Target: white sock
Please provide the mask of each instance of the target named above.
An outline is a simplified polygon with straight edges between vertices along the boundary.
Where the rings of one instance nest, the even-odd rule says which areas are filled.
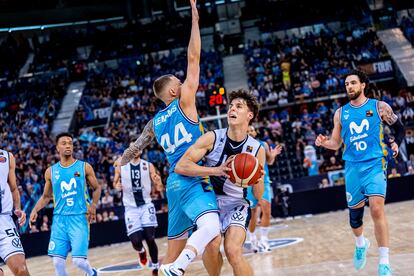
[[[253,232],[247,231],[249,240],[252,242],[257,240],[256,233],[256,231]]]
[[[53,264],[55,269],[56,275],[57,276],[68,276],[65,266],[66,260],[62,258],[58,257],[53,257]]]
[[[379,263],[382,264],[387,264],[388,266],[389,262],[389,248],[387,247],[379,247]]]
[[[75,266],[84,271],[87,275],[88,276],[92,276],[93,274],[93,270],[87,259],[81,258],[74,257],[76,258],[72,258],[72,261]]]
[[[266,227],[260,227],[261,236],[261,240],[268,240],[268,236],[269,228],[268,226]]]
[[[365,245],[365,239],[362,233],[360,236],[356,236],[355,238],[356,242],[356,246],[359,247],[364,247]]]
[[[196,256],[196,255],[192,250],[185,248],[181,253],[174,263],[173,262],[173,267],[177,269],[180,269],[185,270],[187,267],[193,260]]]

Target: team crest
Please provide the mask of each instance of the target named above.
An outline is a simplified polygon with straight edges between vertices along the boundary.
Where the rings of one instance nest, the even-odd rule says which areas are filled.
[[[81,173],[80,175],[80,171],[79,173],[78,171],[74,173],[75,178],[76,177],[80,177]]]
[[[373,111],[372,110],[368,110],[367,112],[366,110],[366,116],[368,117],[372,117],[373,115]]]
[[[253,147],[251,146],[247,146],[246,148],[246,152],[252,153],[253,149]]]
[[[0,156],[0,163],[6,163],[7,162],[7,158],[3,156]]]
[[[345,121],[346,120],[349,118],[349,114],[345,114],[344,117]]]

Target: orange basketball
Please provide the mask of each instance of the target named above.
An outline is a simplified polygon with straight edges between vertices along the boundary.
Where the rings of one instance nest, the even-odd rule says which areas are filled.
[[[251,154],[247,153],[241,153],[236,155],[232,162],[228,166],[232,169],[229,173],[230,179],[235,185],[239,186],[254,185],[262,175],[262,167],[259,162],[257,158]]]

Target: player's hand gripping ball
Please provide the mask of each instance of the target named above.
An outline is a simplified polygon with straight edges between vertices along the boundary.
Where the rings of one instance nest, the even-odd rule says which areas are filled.
[[[236,155],[232,162],[229,163],[228,166],[231,170],[229,173],[230,179],[236,186],[245,187],[257,184],[258,180],[262,177],[263,169],[257,158],[251,154],[247,153],[241,153]]]

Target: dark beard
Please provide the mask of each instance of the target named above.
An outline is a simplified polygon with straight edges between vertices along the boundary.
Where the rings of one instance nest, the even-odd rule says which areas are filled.
[[[355,100],[356,99],[361,95],[362,91],[358,91],[360,92],[355,92],[353,96],[351,97],[348,93],[348,98],[351,100]]]

